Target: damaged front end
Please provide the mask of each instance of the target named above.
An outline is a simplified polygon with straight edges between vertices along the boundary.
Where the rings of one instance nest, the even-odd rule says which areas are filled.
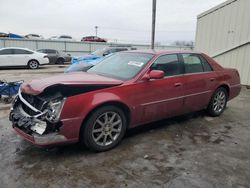
[[[15,100],[9,116],[10,121],[12,121],[14,129],[21,135],[29,141],[37,145],[50,145],[50,144],[62,142],[67,140],[67,138],[59,133],[62,123],[60,120],[60,116],[66,97],[59,92],[51,93],[49,95],[45,92],[38,95],[32,95],[24,93],[19,90],[18,95]]]

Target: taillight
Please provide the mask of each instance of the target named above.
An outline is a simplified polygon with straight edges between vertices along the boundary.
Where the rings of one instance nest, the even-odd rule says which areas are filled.
[[[42,58],[48,58],[48,56],[46,55]]]

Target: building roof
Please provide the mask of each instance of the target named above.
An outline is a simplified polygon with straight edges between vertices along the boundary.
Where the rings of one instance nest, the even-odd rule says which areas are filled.
[[[217,11],[217,10],[222,8],[228,5],[237,1],[239,0],[228,0],[224,2],[206,11],[202,13],[197,16],[197,19],[201,18],[213,12]]]

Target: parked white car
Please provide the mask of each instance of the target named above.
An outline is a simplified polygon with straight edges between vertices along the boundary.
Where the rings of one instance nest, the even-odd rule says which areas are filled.
[[[48,39],[50,40],[54,40],[67,41],[75,41],[71,36],[67,35],[61,35],[59,36],[53,36]]]
[[[41,65],[48,64],[49,62],[49,60],[47,54],[34,51],[31,50],[26,48],[22,48],[10,47],[8,48],[1,48],[0,51],[0,67],[19,66],[26,66],[31,69],[36,69]]]
[[[41,35],[35,34],[27,34],[29,35],[25,35],[25,39],[26,38],[30,39],[41,40],[45,38]]]

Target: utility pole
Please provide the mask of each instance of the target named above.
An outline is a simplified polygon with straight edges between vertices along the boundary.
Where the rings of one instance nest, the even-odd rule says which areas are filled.
[[[96,37],[97,37],[98,27],[99,26],[95,26]]]
[[[156,14],[156,0],[151,0],[153,1],[152,8],[152,26],[151,41],[151,49],[154,49],[155,37],[155,28]]]

